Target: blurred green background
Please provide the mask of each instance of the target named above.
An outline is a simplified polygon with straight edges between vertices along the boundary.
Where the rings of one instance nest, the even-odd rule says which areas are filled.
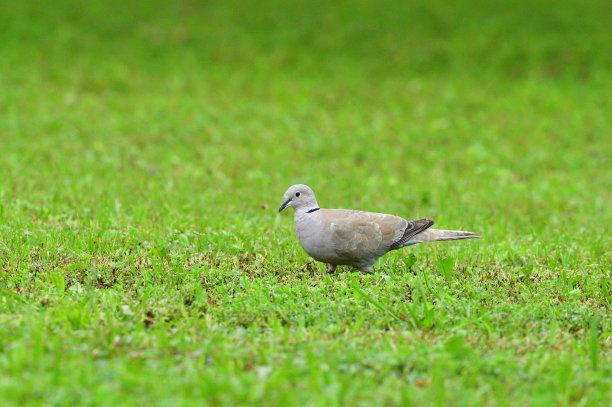
[[[0,368],[0,393],[5,405],[230,404],[297,405],[567,405],[607,405],[612,400],[610,287],[612,199],[612,2],[608,1],[223,1],[7,1],[0,2]],[[484,235],[478,242],[423,245],[391,254],[377,264],[374,276],[343,272],[331,278],[300,249],[288,214],[275,214],[286,188],[298,182],[312,186],[322,207],[343,207],[393,213],[409,218],[433,217],[438,228],[474,230]]]
[[[575,193],[551,194],[545,199],[559,199],[561,205],[588,205],[596,212],[595,200],[610,191],[610,52],[609,17],[612,7],[606,2],[347,2],[75,2],[63,1],[45,5],[34,2],[2,2],[1,49],[2,130],[5,152],[18,151],[18,156],[3,154],[2,164],[9,174],[22,174],[9,188],[20,192],[47,193],[50,198],[77,203],[112,199],[117,189],[142,193],[140,202],[147,201],[147,185],[172,182],[176,188],[194,188],[185,205],[199,196],[226,210],[247,210],[262,201],[276,204],[285,187],[300,180],[329,196],[329,205],[384,196],[402,200],[387,210],[418,209],[419,203],[451,192],[459,202],[487,190],[497,202],[487,210],[506,209],[505,195],[521,195],[527,201],[537,200],[532,189],[566,187]],[[59,189],[37,174],[41,171],[71,184],[71,188]],[[358,179],[364,187],[358,197],[349,189]],[[227,199],[227,195],[242,195],[242,200]],[[98,188],[100,181],[114,188]],[[156,178],[141,175],[155,171]]]

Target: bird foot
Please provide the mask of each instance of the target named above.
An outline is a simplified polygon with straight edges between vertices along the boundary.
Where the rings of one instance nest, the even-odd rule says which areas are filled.
[[[327,267],[327,271],[330,275],[331,274],[335,273],[337,266],[335,265],[328,264]]]

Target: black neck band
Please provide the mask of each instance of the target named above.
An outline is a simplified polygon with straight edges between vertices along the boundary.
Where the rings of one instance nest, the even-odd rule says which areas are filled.
[[[312,209],[306,212],[307,213],[311,213],[319,210],[320,208],[317,207],[317,208]]]

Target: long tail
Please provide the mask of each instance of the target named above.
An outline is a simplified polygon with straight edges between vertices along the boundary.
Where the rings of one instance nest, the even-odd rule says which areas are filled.
[[[438,241],[457,240],[464,239],[481,238],[477,233],[466,231],[445,230],[433,229],[428,229],[414,236],[409,240],[407,245],[433,241]]]

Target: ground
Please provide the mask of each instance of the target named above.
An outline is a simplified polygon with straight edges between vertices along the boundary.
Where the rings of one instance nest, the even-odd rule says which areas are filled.
[[[0,402],[2,406],[230,405],[303,406],[365,405],[516,406],[609,405],[612,401],[612,239],[612,68],[611,1],[517,1],[501,4],[484,1],[341,2],[221,1],[198,2],[64,1],[11,1],[0,4]],[[341,269],[331,276],[300,249],[289,213],[276,214],[286,187],[303,182],[314,188],[320,205],[385,212],[411,218],[434,218],[437,227],[481,232],[482,240],[423,244],[390,253],[378,262],[372,275]]]

